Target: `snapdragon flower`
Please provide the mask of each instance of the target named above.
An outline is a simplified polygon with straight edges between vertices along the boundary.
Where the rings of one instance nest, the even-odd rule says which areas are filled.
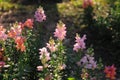
[[[89,69],[93,69],[97,68],[97,65],[95,60],[94,62],[94,57],[87,54],[83,57],[82,57],[80,61],[76,63],[79,65],[77,66],[83,66],[85,68]]]
[[[63,41],[61,40],[65,39],[66,33],[66,28],[64,23],[60,22],[57,24],[57,28],[56,28],[54,33],[54,37],[57,37],[59,41],[60,40]]]
[[[4,41],[5,40],[7,39],[7,34],[5,33],[6,31],[7,30],[2,27],[4,26],[0,26],[0,40]]]
[[[37,66],[37,70],[40,71],[44,70],[43,69],[43,66]]]
[[[47,50],[46,47],[41,48],[43,49],[38,49],[41,51],[38,53],[42,54],[40,56],[41,61],[43,59],[45,59],[45,61],[46,63],[49,59],[50,61],[50,54]]]
[[[111,80],[115,80],[116,72],[116,68],[113,64],[112,66],[106,66],[104,70],[104,71],[106,74],[106,78],[109,78]]]
[[[49,43],[45,43],[47,44],[47,49],[48,47],[51,52],[55,52],[57,50],[57,46],[54,41],[53,39],[50,39]]]
[[[22,32],[22,28],[21,25],[16,25],[18,26],[11,27],[11,28],[8,32],[8,37],[15,39],[17,36],[21,36]]]
[[[33,28],[33,20],[32,19],[28,19],[24,22],[24,26],[25,26],[29,28]]]
[[[22,51],[22,52],[26,50],[26,48],[24,44],[25,40],[25,38],[21,36],[19,36],[15,38],[16,47],[17,49]]]
[[[35,15],[34,16],[36,21],[41,22],[45,20],[46,20],[46,16],[42,7],[40,7],[35,11]]]
[[[75,38],[76,40],[75,39],[76,44],[75,42],[73,50],[77,52],[78,52],[79,49],[85,49],[86,48],[84,40],[85,42],[86,38],[86,35],[84,35],[81,39],[77,33]]]
[[[0,68],[3,67],[4,67],[5,63],[4,61],[0,61]]]
[[[88,6],[92,6],[93,4],[93,0],[83,0],[83,8],[87,8]]]

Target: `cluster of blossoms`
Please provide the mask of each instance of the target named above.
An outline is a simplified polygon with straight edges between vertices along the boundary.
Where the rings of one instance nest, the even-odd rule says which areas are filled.
[[[106,78],[109,78],[111,80],[115,80],[116,70],[115,66],[113,65],[111,66],[106,66],[104,70],[104,71],[106,74]]]
[[[93,4],[93,0],[83,0],[83,8],[87,8],[88,6],[92,6]]]
[[[67,33],[66,28],[66,27],[64,23],[60,21],[59,22],[56,27],[54,34],[54,37],[58,37],[56,38],[61,41],[65,39],[66,35],[66,31]],[[66,68],[66,65],[63,63],[59,65],[59,69],[62,70]],[[55,46],[56,47],[60,46],[59,45],[59,44]],[[59,53],[61,54],[65,53],[63,52]],[[58,48],[54,49],[57,50],[57,49]]]
[[[56,41],[53,39],[51,37],[48,43],[46,43],[46,47],[41,48],[39,53],[40,53],[40,58],[42,65],[43,66],[37,66],[37,70],[40,71],[44,71],[45,68],[45,72],[47,69],[46,75],[45,73],[45,78],[43,79],[48,80],[48,78],[51,80],[51,78],[55,78],[56,80],[60,79],[61,80],[60,78],[61,76],[60,71],[66,68],[66,66],[64,62],[63,63],[64,59],[64,55],[63,57],[64,53],[64,50],[61,48],[58,47],[63,47],[62,43],[60,42],[65,39],[66,33],[66,29],[65,24],[64,24],[61,22],[57,24],[57,27],[54,33],[54,37],[57,37],[57,41]],[[52,72],[51,74],[49,73]]]
[[[57,51],[57,48],[59,44],[56,44],[54,40],[51,38],[49,42],[50,43],[46,43],[47,46],[42,48],[43,49],[39,49],[40,51],[40,59],[42,63],[42,64],[46,64],[46,62],[50,60],[50,54],[47,50],[47,47],[49,49],[52,54],[53,52]],[[64,39],[65,39],[66,33],[65,28],[66,30],[65,24],[64,24],[61,22],[57,24],[57,27],[54,33],[54,37],[55,37],[59,38],[57,39],[61,41]],[[44,67],[42,66],[38,66],[37,69],[39,70],[44,70],[42,68]],[[64,64],[60,66],[60,70],[61,69],[65,68],[65,64]]]
[[[11,27],[11,28],[8,32],[8,37],[13,38],[15,40],[16,46],[17,49],[23,51],[25,51],[24,40],[22,36],[21,37],[22,33],[22,30],[21,25],[16,25],[18,26]]]
[[[6,59],[6,56],[4,56],[4,48],[3,50],[2,45],[0,45],[0,70],[1,72],[1,68],[4,67]],[[8,37],[6,33],[6,29],[3,28],[3,26],[0,26],[0,44],[3,44],[4,42],[7,38]]]
[[[35,15],[34,16],[36,21],[41,22],[45,20],[46,20],[46,14],[45,16],[44,11],[42,7],[40,7],[35,11]]]
[[[43,49],[39,49],[40,53],[39,51],[40,57],[40,59],[42,63],[44,66],[37,66],[37,70],[39,71],[43,71],[43,67],[47,67],[49,65],[45,64],[48,63],[46,62],[50,60],[50,53],[48,52],[46,47],[41,48]],[[46,20],[46,16],[42,7],[39,7],[35,12],[34,16],[35,20],[36,21],[41,22],[45,20]],[[48,42],[47,44],[47,46],[51,51],[55,51],[54,47],[54,43],[49,44]],[[30,20],[29,19],[29,21],[30,21]]]
[[[55,36],[58,40],[58,43],[56,43],[51,37],[50,40],[47,44],[46,42],[46,46],[38,50],[40,51],[39,54],[40,54],[39,59],[41,60],[42,66],[37,66],[37,70],[39,71],[43,71],[45,67],[52,70],[48,70],[51,71],[53,70],[50,68],[59,68],[56,70],[59,70],[58,72],[59,75],[59,72],[60,71],[66,68],[66,66],[64,62],[62,62],[64,58],[63,57],[64,57],[63,52],[64,54],[64,50],[59,51],[61,50],[58,48],[62,45],[59,44],[63,44],[61,42],[65,39],[66,35],[66,27],[64,23],[61,22],[57,24],[54,34],[54,38]],[[26,40],[26,39],[23,35],[23,34],[27,35],[26,34],[22,32],[25,31],[25,27],[32,29],[33,27],[33,19],[27,19],[24,23],[20,23],[16,25],[16,24],[11,27],[11,29],[6,33],[6,29],[3,28],[3,26],[0,26],[0,42],[3,41],[4,41],[9,38],[12,38],[14,41],[16,45],[17,50],[23,51],[22,52],[26,50],[26,48],[24,44]],[[77,65],[83,67],[81,77],[83,80],[87,80],[90,74],[88,74],[87,70],[92,69],[96,69],[97,67],[97,62],[95,61],[93,56],[86,54],[77,62]],[[83,35],[83,37],[81,37],[77,34],[76,34],[74,47],[73,50],[77,52],[80,50],[86,49],[86,43],[85,45],[86,35]],[[109,78],[111,80],[115,80],[116,70],[116,69],[113,64],[112,66],[106,66],[104,71],[106,75],[106,78]],[[44,10],[42,8],[38,8],[34,16],[36,21],[41,22],[44,20],[46,20],[46,15],[45,17]],[[0,70],[1,72],[1,68],[4,67],[5,63],[5,59],[6,59],[4,55],[4,49],[0,47]],[[89,6],[92,6],[93,2],[92,0],[84,0],[83,7],[86,8]],[[45,75],[45,80],[51,80],[54,75],[49,74]],[[61,57],[60,53],[61,54],[62,54],[62,59],[60,60],[56,57]],[[95,80],[96,78],[95,79],[94,77],[89,80]],[[53,65],[55,61],[58,64]],[[50,60],[51,62],[51,63],[49,62]],[[53,63],[52,61],[53,59]],[[57,62],[58,61],[60,62]]]
[[[50,39],[49,43],[45,43],[47,44],[47,46],[40,49],[39,48],[40,53],[39,51],[40,57],[40,59],[43,65],[44,66],[37,66],[38,71],[42,71],[43,69],[43,67],[48,67],[48,66],[47,62],[51,59],[50,54],[51,51],[52,54],[53,52],[57,51],[57,46],[54,41],[53,39]],[[48,53],[47,47],[50,51]]]
[[[76,39],[75,42],[76,42],[73,49],[74,51],[78,52],[80,48],[82,50],[86,48],[84,40],[85,42],[86,38],[86,35],[84,35],[81,39],[77,33],[75,39]]]
[[[8,32],[8,37],[14,39],[15,43],[16,43],[16,47],[17,49],[22,51],[22,52],[26,50],[26,48],[24,44],[25,40],[25,37],[22,36],[22,32],[24,28],[24,27],[33,28],[33,20],[32,19],[28,19],[23,23],[21,23],[16,25],[16,24],[12,27],[11,28]]]
[[[53,39],[52,39],[48,42],[50,43],[46,43],[47,46],[42,48],[43,49],[39,49],[40,51],[40,58],[42,62],[43,64],[43,61],[47,62],[51,59],[51,53],[53,53],[58,50],[58,44],[57,47]],[[83,57],[82,57],[80,61],[76,63],[80,66],[82,66],[86,69],[93,69],[97,68],[97,64],[96,61],[95,61],[93,56],[87,54]],[[58,25],[57,23],[57,28],[55,29],[54,36],[55,37],[59,40],[62,41],[64,38],[65,40],[66,33],[66,29],[65,24],[61,23],[59,23]],[[74,46],[73,50],[77,52],[80,50],[82,50],[86,48],[85,44],[86,36],[87,35],[83,35],[83,36],[81,39],[78,34],[77,34],[75,38],[76,39],[75,43],[76,42]],[[114,65],[106,67],[105,68],[104,72],[106,73],[106,77],[111,79],[112,80],[116,79],[115,78],[116,72],[115,73],[116,67],[115,69]],[[35,13],[34,18],[35,16],[36,21],[41,22],[46,19],[46,17],[42,8],[38,8],[36,12]],[[93,5],[93,0],[84,0],[83,4],[83,8],[86,8]],[[84,80],[88,78],[89,74],[88,73],[83,71],[81,75],[82,79],[84,79]],[[65,69],[66,65],[64,64],[60,65],[59,66],[60,70]],[[45,66],[39,66],[37,67],[38,71],[42,71]],[[97,80],[96,77],[93,77],[89,80]],[[45,79],[46,80],[50,80],[47,78],[51,76],[48,75]],[[47,48],[49,49],[47,52]],[[42,61],[42,59],[43,59],[45,60]]]
[[[76,63],[80,66],[82,66],[87,69],[95,69],[97,66],[96,61],[94,61],[94,57],[91,56],[87,54],[83,57],[82,57],[80,61]]]

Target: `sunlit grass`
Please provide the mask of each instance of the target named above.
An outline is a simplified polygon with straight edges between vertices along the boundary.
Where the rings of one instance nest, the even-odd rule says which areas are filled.
[[[25,5],[13,3],[11,3],[7,1],[3,1],[1,0],[0,3],[0,11],[2,9],[4,11],[12,10],[21,9],[25,9],[29,11],[34,10],[36,7],[36,5],[31,5],[33,6],[29,5],[25,6],[27,5]]]
[[[0,8],[2,8],[4,10],[8,10],[14,7],[15,8],[17,8],[17,5],[12,3],[1,1],[0,4]]]
[[[60,3],[57,5],[59,13],[60,13],[64,15],[69,16],[73,15],[73,16],[77,14],[77,12],[81,11],[82,5],[82,1],[80,0],[70,0],[72,1]]]

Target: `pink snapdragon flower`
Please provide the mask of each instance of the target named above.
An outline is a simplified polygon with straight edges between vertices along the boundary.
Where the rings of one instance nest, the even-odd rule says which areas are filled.
[[[40,7],[35,11],[35,15],[34,16],[36,21],[41,22],[45,20],[46,20],[46,16],[42,7]]]
[[[0,68],[3,67],[4,67],[5,63],[4,61],[0,61]]]
[[[78,62],[77,63],[78,66],[83,66],[84,68],[91,69],[95,69],[97,66],[96,61],[94,61],[94,57],[91,56],[87,54],[83,57],[82,57],[80,61]]]
[[[5,41],[7,39],[7,35],[2,31],[0,31],[0,40]]]
[[[50,60],[50,54],[47,50],[46,47],[41,48],[43,49],[38,49],[41,51],[38,53],[42,54],[40,55],[40,59],[45,59],[46,61]]]
[[[75,39],[76,44],[75,42],[73,50],[77,52],[78,52],[79,49],[85,49],[86,48],[84,40],[85,42],[86,38],[86,35],[84,35],[81,39],[77,33],[75,38],[76,40]]]
[[[7,30],[2,27],[4,26],[0,26],[0,40],[4,41],[5,40],[7,39],[7,34],[5,33],[6,31]]]
[[[54,41],[53,39],[50,39],[49,43],[45,43],[47,44],[47,49],[48,47],[51,52],[55,52],[57,50],[57,46]]]
[[[65,39],[66,33],[66,28],[64,23],[60,22],[57,24],[57,28],[56,28],[54,33],[54,37],[56,37],[60,40],[63,41],[61,40]]]
[[[37,70],[39,71],[43,71],[43,66],[37,66]]]
[[[83,8],[87,8],[88,6],[92,6],[93,4],[93,0],[83,0]]]

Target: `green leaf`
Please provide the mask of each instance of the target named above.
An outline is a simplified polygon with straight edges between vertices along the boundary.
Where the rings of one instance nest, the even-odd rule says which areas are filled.
[[[75,78],[68,78],[68,80],[75,80]]]

